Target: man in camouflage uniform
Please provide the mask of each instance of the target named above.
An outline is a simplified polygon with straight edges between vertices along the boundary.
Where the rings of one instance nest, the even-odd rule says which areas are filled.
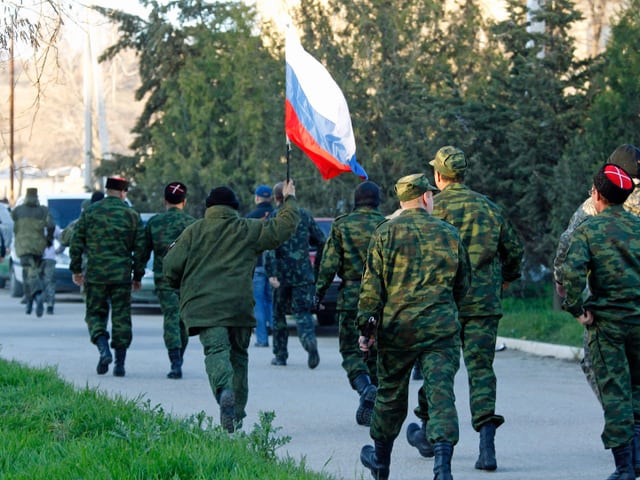
[[[164,204],[166,211],[150,218],[145,228],[145,246],[143,258],[145,265],[149,259],[152,251],[154,255],[153,268],[155,289],[159,300],[164,319],[163,324],[163,339],[168,352],[171,367],[167,377],[171,379],[182,379],[182,371],[183,357],[188,341],[188,334],[184,322],[180,319],[179,302],[179,292],[170,286],[163,274],[163,259],[171,245],[188,225],[195,222],[195,218],[185,213],[187,186],[180,182],[173,182],[165,186],[164,193]]]
[[[359,333],[356,322],[358,296],[370,239],[377,226],[385,220],[378,208],[380,201],[380,188],[373,182],[367,180],[356,187],[354,194],[354,210],[350,213],[336,218],[332,225],[329,237],[324,247],[316,283],[316,295],[318,302],[322,301],[336,274],[341,278],[336,308],[339,328],[339,349],[342,356],[342,367],[346,371],[350,385],[360,395],[360,402],[356,414],[356,423],[369,426],[377,389],[376,362],[377,356],[375,347],[369,354],[365,362],[357,344]]]
[[[565,260],[573,232],[577,227],[590,217],[597,214],[591,195],[578,208],[573,215],[566,230],[561,234],[554,261],[554,276],[556,284],[556,292],[563,299],[566,294],[563,284],[562,267]],[[613,151],[606,163],[618,165],[631,175],[636,186],[640,183],[638,179],[638,165],[640,161],[640,150],[635,146],[628,144],[623,144]],[[588,382],[598,399],[600,399],[593,372],[588,344],[588,330],[584,331],[584,353],[580,363]],[[640,217],[640,189],[636,187],[624,203],[624,209],[635,215]],[[640,453],[638,459],[640,472]],[[640,425],[638,431],[640,441]]]
[[[256,219],[241,218],[238,213],[239,202],[234,192],[227,187],[218,187],[212,190],[207,199],[205,217],[186,228],[164,258],[163,271],[170,285],[180,289],[181,314],[190,335],[199,335],[204,350],[206,371],[213,394],[220,407],[220,423],[229,432],[233,432],[246,415],[245,409],[248,398],[248,348],[255,322],[253,314],[252,275],[258,256],[266,249],[274,249],[292,235],[299,220],[298,209],[293,181],[285,183],[282,191],[285,198],[278,217],[266,222]]]
[[[55,225],[54,221],[47,207],[39,204],[37,188],[28,188],[24,202],[11,211],[11,215],[14,222],[14,242],[16,254],[20,259],[23,270],[23,281],[26,304],[26,313],[31,314],[34,301],[36,302],[36,316],[41,317],[44,312],[44,282],[42,276],[42,259],[44,250],[53,244]]]
[[[375,339],[378,349],[377,371],[378,389],[370,429],[375,446],[365,445],[361,451],[361,461],[377,480],[388,478],[392,447],[407,414],[408,390],[412,368],[417,360],[424,374],[423,387],[429,409],[429,421],[426,434],[435,451],[434,474],[437,480],[451,480],[451,457],[459,436],[459,430],[454,391],[454,377],[459,368],[460,350],[460,324],[457,318],[457,306],[465,295],[471,280],[471,269],[467,252],[458,232],[453,226],[431,215],[433,204],[432,192],[436,190],[422,173],[403,177],[396,182],[395,190],[403,210],[400,215],[381,224],[373,235],[367,257],[359,298],[357,320],[361,334],[359,338],[360,350],[369,351]],[[374,337],[367,327],[371,318],[377,323],[377,330]]]
[[[92,343],[96,344],[100,355],[96,370],[98,374],[105,374],[113,359],[109,346],[109,333],[107,327],[110,305],[112,326],[111,345],[115,350],[114,376],[124,377],[126,353],[132,341],[131,308],[131,290],[138,290],[145,271],[145,264],[143,260],[144,238],[144,228],[139,214],[125,203],[129,183],[124,179],[116,177],[109,177],[106,183],[106,197],[102,200],[90,205],[84,210],[75,226],[70,247],[70,267],[75,285],[84,286],[86,297],[86,311],[85,318]],[[82,257],[85,252],[87,257],[87,268],[85,276],[82,269]]]
[[[472,281],[468,293],[460,304],[459,315],[463,356],[468,376],[471,415],[473,428],[480,433],[479,456],[475,464],[476,469],[493,470],[497,468],[494,439],[496,430],[504,421],[504,417],[495,413],[496,393],[496,378],[493,365],[499,320],[502,316],[502,293],[508,284],[520,277],[523,247],[514,229],[500,208],[485,196],[470,189],[463,183],[467,164],[463,151],[451,146],[440,148],[430,163],[433,167],[436,185],[441,191],[434,199],[433,215],[444,220],[457,228],[469,254],[472,268]],[[424,424],[422,431],[416,423],[407,428],[407,440],[424,455],[429,453],[429,447],[424,440]],[[421,389],[416,414],[425,424],[430,413],[424,400],[424,393]]]
[[[308,353],[308,367],[314,370],[320,362],[313,318],[311,312],[315,291],[314,269],[310,261],[309,246],[315,246],[317,250],[316,260],[320,259],[325,239],[324,234],[309,212],[300,208],[300,221],[293,236],[276,249],[265,252],[265,268],[271,286],[274,290],[273,313],[273,354],[272,365],[285,366],[288,358],[288,329],[286,321],[286,314],[291,311],[296,322],[298,337],[303,347]],[[277,183],[273,189],[276,207],[270,218],[277,218],[283,201],[283,183]]]
[[[605,423],[602,438],[605,448],[613,451],[616,470],[607,480],[633,480],[639,472],[634,471],[634,439],[640,414],[638,407],[640,403],[640,236],[640,219],[621,206],[634,188],[633,180],[621,167],[606,163],[594,176],[591,198],[597,214],[589,218],[574,230],[562,270],[563,285],[567,294],[562,307],[587,328],[593,370],[604,413]],[[588,297],[584,296],[584,285],[588,284]]]

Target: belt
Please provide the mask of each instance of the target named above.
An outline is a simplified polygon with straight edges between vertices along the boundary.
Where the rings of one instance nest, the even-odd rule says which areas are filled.
[[[361,282],[361,280],[344,280],[343,282],[345,286],[359,285]]]

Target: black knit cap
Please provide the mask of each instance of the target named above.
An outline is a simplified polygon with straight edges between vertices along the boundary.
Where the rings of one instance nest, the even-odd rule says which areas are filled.
[[[624,203],[635,187],[630,175],[625,170],[618,166],[613,164],[604,164],[594,176],[593,183],[598,192],[606,198],[611,204],[620,204]]]
[[[239,201],[234,191],[226,186],[221,186],[211,190],[206,200],[206,207],[208,208],[214,205],[226,205],[231,207],[237,210],[239,207]]]
[[[174,205],[181,203],[185,200],[187,191],[187,186],[180,182],[171,182],[165,187],[164,192],[164,197],[167,202]]]
[[[357,186],[354,192],[354,204],[356,207],[365,206],[374,207],[374,208],[379,206],[381,200],[380,195],[380,189],[378,185],[371,181],[364,181]]]
[[[106,189],[111,190],[124,191],[128,191],[129,184],[124,178],[118,177],[109,177],[106,182],[105,187]]]

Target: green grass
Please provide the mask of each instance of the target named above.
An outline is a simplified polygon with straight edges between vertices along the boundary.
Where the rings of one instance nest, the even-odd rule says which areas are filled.
[[[504,315],[499,324],[498,335],[506,337],[579,347],[583,345],[583,327],[569,314],[559,309],[554,309],[554,300],[550,289],[547,289],[541,296],[529,298],[506,297],[503,301],[503,307]]]
[[[95,389],[76,390],[59,378],[55,369],[32,369],[15,362],[0,361],[0,477],[4,480],[103,479],[125,480],[132,479],[148,480],[209,479],[249,480],[264,479],[329,480],[331,476],[311,472],[291,459],[278,460],[274,452],[291,439],[275,436],[280,429],[273,426],[274,412],[261,412],[260,421],[247,433],[240,431],[230,435],[203,413],[186,419],[179,419],[169,416],[160,407],[153,407],[147,402],[110,398]]]

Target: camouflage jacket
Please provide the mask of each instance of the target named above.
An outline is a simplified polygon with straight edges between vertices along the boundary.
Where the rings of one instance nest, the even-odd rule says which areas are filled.
[[[471,282],[471,268],[467,252],[458,232],[453,226],[430,215],[424,209],[406,209],[398,216],[381,224],[373,235],[368,252],[359,298],[357,319],[359,328],[363,329],[370,316],[378,318],[377,344],[380,349],[423,349],[437,340],[457,334],[460,328],[457,306],[465,295]]]
[[[321,256],[325,238],[324,234],[309,212],[300,208],[300,221],[293,236],[276,249],[265,252],[265,269],[268,277],[277,277],[282,286],[296,286],[315,283],[314,268],[310,260],[309,245],[316,247],[318,258]],[[272,213],[271,218],[277,218],[281,208],[279,205]]]
[[[296,198],[291,196],[286,199],[278,217],[266,222],[256,219],[241,218],[233,208],[223,205],[217,205],[207,208],[204,219],[198,220],[186,228],[164,258],[163,269],[165,276],[172,287],[180,289],[181,315],[191,335],[206,327],[255,327],[252,275],[258,255],[266,249],[273,249],[289,238],[293,233],[299,220]]]
[[[377,226],[386,219],[378,209],[369,207],[358,207],[347,215],[337,217],[332,224],[330,233],[323,250],[316,283],[316,290],[321,298],[322,298],[331,284],[336,274],[343,280],[337,300],[337,308],[341,310],[356,310],[361,280],[370,240]]]
[[[567,294],[562,307],[576,317],[588,310],[593,313],[596,321],[601,320],[640,324],[640,235],[640,218],[624,210],[620,205],[607,207],[597,215],[590,217],[574,230],[563,268],[564,286]],[[583,289],[588,281],[589,295],[583,301]]]
[[[153,270],[156,282],[163,279],[163,259],[169,249],[170,245],[174,242],[186,227],[196,221],[196,219],[177,207],[172,207],[162,213],[155,215],[149,219],[145,228],[145,237],[143,259],[146,264],[152,252],[154,253]]]
[[[511,223],[504,215],[501,208],[483,195],[472,190],[460,182],[449,185],[434,197],[433,215],[446,221],[457,228],[468,252],[472,268],[472,282],[467,295],[460,305],[460,317],[477,316],[502,315],[501,299],[503,282],[511,282],[521,277],[521,265],[523,253],[523,247]]]
[[[42,255],[46,247],[53,242],[55,227],[54,221],[47,207],[40,204],[37,198],[26,197],[24,203],[12,209],[11,215],[14,222],[13,228],[14,234],[14,244],[17,256],[30,255]]]
[[[591,198],[589,196],[574,213],[570,220],[566,230],[561,234],[555,256],[554,261],[554,277],[557,283],[563,284],[562,266],[565,260],[571,239],[574,230],[588,218],[597,214]],[[627,199],[624,204],[624,209],[637,216],[640,216],[640,180],[634,179],[636,187],[632,193]]]
[[[70,257],[70,270],[74,273],[82,273],[82,253],[87,252],[87,266],[86,281],[92,283],[115,284],[130,283],[132,279],[139,282],[145,271],[145,263],[143,259],[144,241],[144,229],[139,213],[118,198],[107,196],[102,200],[88,206],[82,213],[74,227],[74,231],[69,249]]]

